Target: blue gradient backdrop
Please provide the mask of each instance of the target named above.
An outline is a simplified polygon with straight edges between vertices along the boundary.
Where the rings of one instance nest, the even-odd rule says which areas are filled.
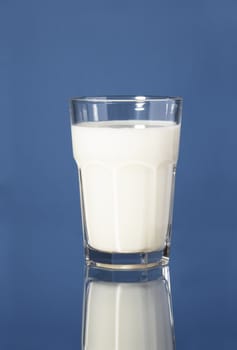
[[[237,307],[236,251],[237,241],[236,201],[237,195],[236,133],[237,123],[236,105],[237,85],[237,0],[179,0],[115,1],[111,0],[89,1],[71,0],[13,1],[1,0],[0,5],[0,261],[0,350],[80,350],[81,302],[83,277],[79,201],[76,167],[72,158],[68,104],[69,97],[77,95],[130,94],[157,94],[182,95],[184,99],[184,110],[181,149],[177,175],[171,269],[177,345],[177,350],[234,349],[237,345],[236,323]]]

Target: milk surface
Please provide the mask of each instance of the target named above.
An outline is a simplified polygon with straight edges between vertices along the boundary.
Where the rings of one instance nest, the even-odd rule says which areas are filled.
[[[84,324],[84,337],[83,341],[84,345],[83,350],[174,350],[172,323],[172,313],[167,284],[163,279],[154,281],[141,283],[117,283],[94,281],[89,284],[86,296],[86,302]]]
[[[84,201],[84,212],[87,238],[89,245],[93,248],[101,251],[122,253],[133,252],[146,252],[164,249],[168,228],[174,167],[177,162],[180,126],[172,122],[164,121],[109,121],[107,122],[96,122],[80,123],[72,126],[73,153],[81,175],[81,183]]]

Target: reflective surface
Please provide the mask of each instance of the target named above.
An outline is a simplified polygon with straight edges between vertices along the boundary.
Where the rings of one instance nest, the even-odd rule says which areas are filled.
[[[171,350],[175,349],[174,340],[173,320],[170,292],[169,267],[162,268],[148,271],[121,272],[117,271],[112,272],[90,268],[86,271],[84,302],[83,304],[84,312],[82,332],[82,349],[85,350],[154,350]]]
[[[18,229],[7,231],[1,236],[3,244],[10,241],[10,237],[14,237],[14,244],[11,249],[4,251],[0,245],[1,256],[0,274],[2,282],[0,292],[0,340],[1,350],[40,350],[44,349],[55,350],[84,350],[82,346],[83,314],[83,297],[87,306],[88,304],[84,295],[84,278],[85,274],[78,235],[65,235],[66,229],[63,225],[56,231],[56,221],[48,227],[47,232],[41,231],[40,227],[35,227],[33,231],[26,231],[29,238],[28,244],[22,244]],[[172,253],[171,266],[172,296],[175,325],[176,348],[182,350],[213,350],[234,349],[237,342],[236,332],[237,310],[236,298],[237,286],[234,269],[235,263],[227,256],[228,266],[223,265],[216,267],[213,260],[208,264],[204,258],[201,262],[190,250],[183,254],[181,248],[175,238],[175,249]],[[202,232],[193,230],[192,237],[196,237],[196,245],[198,249],[198,237]],[[206,242],[209,251],[213,243],[206,235]],[[30,234],[35,234],[35,243],[30,242]],[[233,254],[235,247],[229,247]],[[160,303],[157,295],[157,308]],[[97,328],[102,325],[98,321]],[[48,242],[51,235],[52,242]],[[91,332],[91,325],[87,332]]]

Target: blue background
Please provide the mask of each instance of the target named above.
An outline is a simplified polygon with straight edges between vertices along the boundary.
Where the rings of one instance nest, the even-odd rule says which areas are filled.
[[[0,5],[0,261],[0,350],[62,350],[80,350],[81,304],[83,269],[82,245],[77,172],[72,156],[68,110],[68,99],[74,95],[143,94],[180,95],[184,97],[184,107],[181,149],[177,174],[171,268],[177,349],[189,350],[212,349],[234,349],[237,344],[236,324],[237,306],[236,252],[237,238],[236,204],[237,192],[236,138],[237,118],[236,112],[237,68],[237,0],[178,0],[117,1],[109,0],[91,1],[69,0],[65,1],[47,0],[36,1],[28,0],[14,1],[1,0]]]

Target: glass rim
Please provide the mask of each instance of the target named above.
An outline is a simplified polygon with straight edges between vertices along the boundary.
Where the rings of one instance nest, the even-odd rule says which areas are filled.
[[[142,103],[149,102],[166,102],[170,101],[181,102],[184,100],[181,96],[175,96],[143,95],[108,95],[106,96],[80,96],[71,98],[70,101],[71,103],[78,102],[83,102],[88,103],[86,102],[97,103],[111,103],[130,102],[144,102]]]

